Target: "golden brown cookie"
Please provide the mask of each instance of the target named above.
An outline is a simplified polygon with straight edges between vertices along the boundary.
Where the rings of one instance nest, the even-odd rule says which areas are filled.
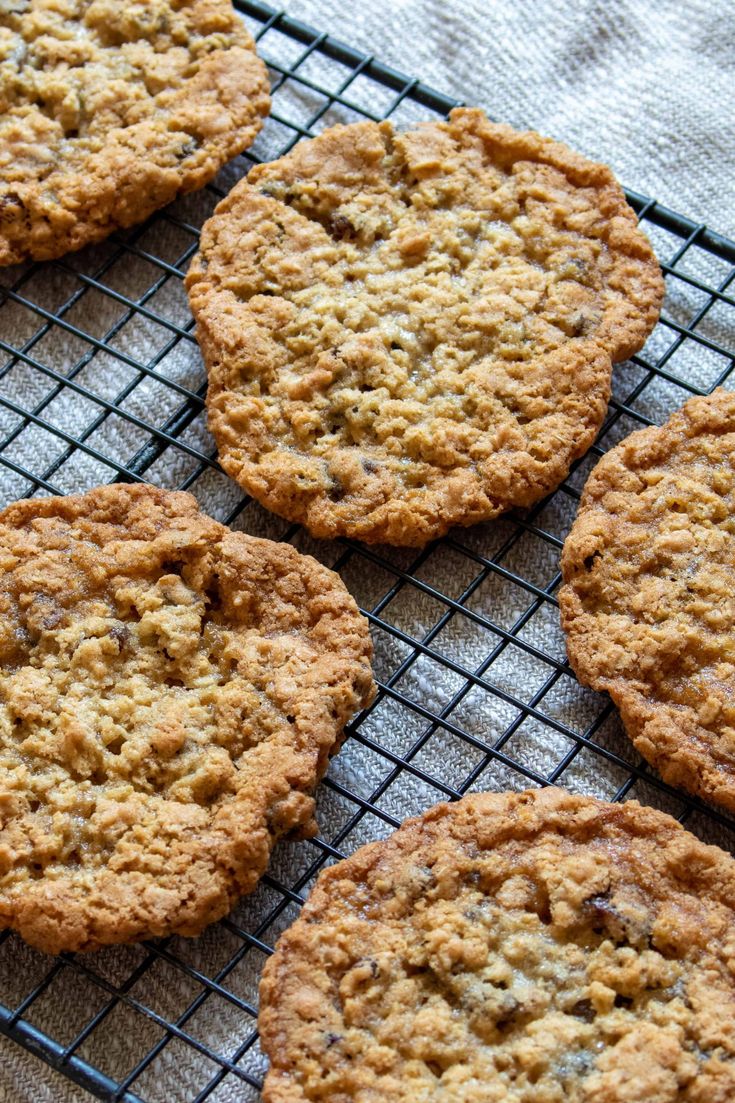
[[[206,225],[186,281],[209,376],[208,416],[225,470],[264,505],[322,537],[345,536],[418,546],[452,527],[491,518],[514,505],[529,505],[557,486],[592,441],[606,410],[612,364],[640,348],[658,315],[663,286],[658,264],[610,170],[540,136],[493,124],[478,109],[456,109],[448,122],[427,123],[401,134],[386,122],[334,127],[273,163],[258,166],[224,199]]]
[[[262,1091],[265,1103],[564,1103],[730,1103],[735,1096],[735,862],[724,851],[703,844],[668,816],[635,803],[611,804],[551,789],[524,793],[474,794],[453,805],[441,804],[321,874],[298,920],[280,939],[261,981],[260,1037],[272,1064]]]
[[[0,266],[28,259],[49,259],[106,237],[112,230],[139,222],[181,194],[204,186],[224,163],[252,143],[269,108],[267,69],[256,55],[253,41],[229,0],[8,0],[0,4]]]
[[[78,950],[173,933],[192,935],[227,912],[239,894],[252,890],[266,866],[274,841],[289,831],[314,831],[312,792],[352,713],[372,696],[368,626],[337,575],[291,547],[233,532],[200,512],[194,497],[142,485],[100,487],[81,496],[22,501],[0,513],[0,927],[14,927],[32,945],[45,951]]]
[[[735,395],[719,390],[707,398],[693,398],[664,425],[636,432],[606,454],[594,469],[586,485],[577,518],[565,544],[561,563],[565,584],[559,596],[570,661],[582,683],[611,693],[636,748],[669,781],[735,811],[735,440]]]

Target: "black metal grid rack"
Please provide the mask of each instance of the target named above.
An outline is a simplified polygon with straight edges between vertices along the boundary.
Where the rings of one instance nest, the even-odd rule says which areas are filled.
[[[566,662],[556,614],[559,552],[589,468],[606,448],[637,427],[659,421],[688,397],[728,383],[733,368],[735,244],[635,193],[627,193],[662,259],[669,289],[662,320],[641,354],[616,369],[613,400],[598,442],[556,493],[530,511],[451,535],[419,552],[366,547],[347,541],[322,545],[246,500],[218,469],[203,417],[204,376],[181,283],[203,219],[253,159],[270,159],[333,122],[390,116],[401,123],[445,114],[456,102],[255,1],[239,4],[272,71],[274,92],[273,114],[251,152],[223,170],[215,185],[174,204],[134,231],[56,262],[0,272],[0,494],[4,503],[17,497],[66,492],[117,479],[151,481],[192,490],[207,510],[228,524],[295,543],[339,570],[371,621],[376,647],[377,701],[350,725],[350,736],[319,791],[321,838],[278,846],[271,868],[254,895],[196,941],[177,939],[52,960],[29,950],[15,935],[0,935],[0,1031],[101,1099],[174,1103],[256,1099],[263,1068],[255,1024],[258,974],[274,939],[291,922],[318,869],[436,801],[479,788],[518,788],[555,783],[618,801],[631,795],[672,812],[704,838],[732,846],[735,821],[665,786],[634,754],[608,701],[577,686]]]

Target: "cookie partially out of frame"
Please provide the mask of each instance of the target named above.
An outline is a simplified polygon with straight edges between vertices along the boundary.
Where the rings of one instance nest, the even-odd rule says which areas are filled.
[[[106,237],[113,229],[138,223],[182,193],[203,187],[224,163],[252,143],[270,106],[267,70],[255,53],[254,42],[229,0],[8,0],[0,5],[0,266],[28,259],[49,259]]]
[[[426,123],[404,133],[370,122],[334,127],[270,164],[258,166],[222,201],[207,224],[186,281],[209,378],[208,416],[224,469],[265,506],[323,537],[344,536],[418,546],[452,527],[489,519],[514,505],[529,505],[557,486],[591,443],[605,413],[612,365],[640,348],[658,315],[663,286],[658,264],[610,170],[538,135],[490,123],[478,109],[456,109],[447,122]]]
[[[735,395],[719,390],[709,397],[692,399],[663,426],[637,431],[605,455],[590,475],[583,494],[579,514],[565,544],[561,563],[565,584],[559,596],[570,661],[583,684],[611,693],[636,748],[670,782],[735,811],[735,434]]]
[[[80,496],[19,502],[0,513],[0,927],[14,927],[30,944],[45,951],[78,950],[174,933],[192,935],[227,912],[239,894],[252,890],[266,866],[274,841],[289,831],[314,831],[312,791],[340,740],[344,723],[372,694],[368,627],[338,576],[290,546],[235,533],[199,512],[195,498],[150,486],[102,487]]]
[[[265,1103],[375,1103],[715,1103],[729,1103],[735,1096],[735,861],[721,850],[703,844],[668,816],[635,803],[613,805],[555,790],[509,794],[475,794],[453,805],[442,804],[321,874],[298,920],[280,939],[261,981],[261,1040],[271,1062],[263,1093]]]

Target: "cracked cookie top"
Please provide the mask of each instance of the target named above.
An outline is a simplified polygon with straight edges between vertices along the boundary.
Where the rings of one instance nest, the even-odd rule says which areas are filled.
[[[0,926],[16,928],[32,945],[45,951],[76,950],[171,933],[194,934],[226,912],[239,894],[251,890],[266,866],[274,839],[292,830],[313,830],[313,790],[352,713],[371,696],[370,643],[366,624],[337,575],[291,547],[235,533],[201,513],[193,496],[146,486],[102,486],[81,496],[19,502],[0,513]]]
[[[269,110],[267,69],[256,55],[253,40],[228,0],[0,0],[0,266],[28,259],[49,259],[106,237],[113,229],[138,223],[180,194],[204,186],[225,162],[251,144]]]
[[[704,845],[672,818],[634,803],[610,804],[552,789],[522,793],[474,794],[453,805],[442,804],[321,874],[298,920],[280,939],[261,981],[261,1041],[272,1063],[263,1090],[265,1103],[371,1103],[378,1098],[402,1103],[728,1103],[735,1095],[735,861],[721,850]]]
[[[600,459],[586,483],[577,518],[565,544],[561,563],[565,585],[558,594],[569,659],[581,681],[597,690],[607,690],[620,709],[626,727],[637,749],[669,781],[735,811],[735,462],[735,395],[720,389],[708,397],[691,399],[663,425],[634,433]]]
[[[422,544],[453,526],[490,518],[513,505],[529,505],[555,487],[591,443],[605,413],[612,363],[639,349],[657,317],[662,291],[660,269],[610,170],[542,137],[491,123],[477,109],[456,109],[447,122],[426,123],[404,133],[370,122],[332,128],[273,163],[258,166],[220,203],[204,230],[186,281],[209,378],[209,420],[224,468],[263,504],[324,538],[343,535],[398,544]]]

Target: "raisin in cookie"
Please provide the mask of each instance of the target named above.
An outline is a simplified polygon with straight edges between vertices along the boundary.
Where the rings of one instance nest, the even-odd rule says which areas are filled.
[[[369,630],[338,576],[292,547],[235,533],[199,512],[195,498],[146,486],[101,487],[81,496],[19,502],[0,514],[0,927],[14,927],[33,946],[51,953],[174,933],[193,935],[226,912],[239,894],[251,890],[264,870],[274,841],[289,830],[313,831],[313,790],[353,711],[371,698]]]
[[[107,236],[113,229],[138,223],[182,193],[203,187],[228,160],[251,144],[269,109],[267,70],[255,53],[253,40],[228,0],[6,0],[0,4],[0,265],[56,257]]]
[[[402,826],[390,839],[367,846],[323,873],[297,921],[280,939],[262,980],[260,1022],[263,1045],[272,1063],[263,1091],[265,1103],[374,1103],[685,1103],[729,1103],[735,1096],[735,862],[723,851],[700,842],[670,817],[637,804],[613,805],[552,789],[525,793],[474,794],[453,805],[441,804]]]
[[[491,518],[513,505],[529,505],[555,487],[592,441],[606,410],[612,363],[639,349],[657,317],[663,285],[658,264],[610,170],[546,139],[490,123],[479,110],[457,109],[448,119],[398,133],[389,122],[333,127],[274,163],[259,166],[224,199],[206,225],[187,282],[209,379],[208,415],[224,469],[267,508],[306,525],[316,537],[345,536],[417,546],[457,525]]]
[[[635,432],[601,459],[586,484],[578,516],[565,544],[561,563],[565,584],[559,596],[570,661],[582,683],[611,693],[636,748],[669,781],[735,811],[735,429],[735,395],[719,390],[709,397],[692,399],[663,426]]]

